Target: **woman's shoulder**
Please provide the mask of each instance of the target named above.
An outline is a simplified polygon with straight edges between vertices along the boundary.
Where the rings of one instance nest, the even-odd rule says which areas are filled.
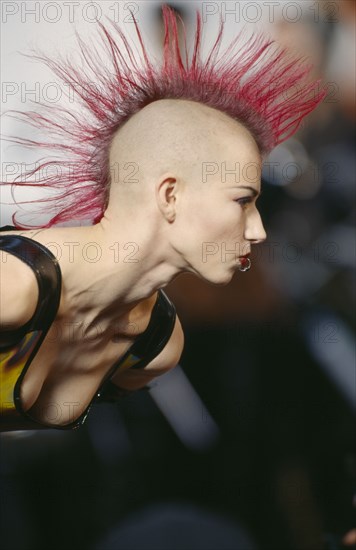
[[[24,231],[10,226],[3,226],[0,230],[0,327],[2,331],[19,329],[31,320],[35,313],[38,305],[40,291],[39,284],[39,278],[53,258],[49,251],[39,244],[35,237],[41,230]],[[52,268],[49,273],[56,269]]]
[[[38,301],[39,291],[36,276],[31,267],[20,259],[9,252],[2,250],[0,261],[0,326],[1,330],[13,330],[19,328],[29,321],[35,312]]]

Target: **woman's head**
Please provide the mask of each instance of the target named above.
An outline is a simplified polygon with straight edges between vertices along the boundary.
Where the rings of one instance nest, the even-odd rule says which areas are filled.
[[[239,257],[249,253],[253,244],[264,240],[266,236],[255,202],[260,192],[262,154],[250,132],[241,124],[220,111],[193,101],[179,100],[161,100],[147,106],[129,120],[116,135],[110,149],[110,163],[112,170],[119,178],[112,180],[108,212],[108,218],[122,220],[128,214],[149,227],[155,225],[159,234],[163,236],[181,268],[192,272],[213,283],[228,283],[240,263]],[[128,177],[128,167],[136,166],[134,178]]]

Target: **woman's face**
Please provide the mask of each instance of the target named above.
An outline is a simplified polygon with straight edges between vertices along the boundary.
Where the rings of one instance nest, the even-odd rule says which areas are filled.
[[[234,273],[241,265],[241,257],[250,253],[253,244],[263,242],[267,237],[255,202],[260,194],[261,176],[261,158],[256,144],[247,130],[242,127],[235,133],[228,133],[221,138],[213,154],[205,159],[200,159],[200,166],[196,165],[193,171],[195,181],[189,182],[184,186],[177,205],[178,223],[176,228],[179,234],[180,250],[189,270],[209,282],[217,284],[225,284],[230,281]]]

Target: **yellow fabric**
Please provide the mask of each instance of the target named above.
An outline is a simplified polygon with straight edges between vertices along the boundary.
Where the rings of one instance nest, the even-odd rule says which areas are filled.
[[[0,351],[0,409],[1,415],[7,415],[12,413],[16,410],[14,398],[14,391],[16,383],[24,368],[33,350],[41,335],[42,331],[33,331],[26,334],[21,340],[21,341],[5,351]]]

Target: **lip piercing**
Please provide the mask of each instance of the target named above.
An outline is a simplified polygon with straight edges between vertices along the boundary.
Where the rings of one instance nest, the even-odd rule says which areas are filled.
[[[251,261],[248,257],[246,258],[241,258],[242,262],[239,268],[240,271],[243,272],[244,272],[248,271],[251,267]]]

